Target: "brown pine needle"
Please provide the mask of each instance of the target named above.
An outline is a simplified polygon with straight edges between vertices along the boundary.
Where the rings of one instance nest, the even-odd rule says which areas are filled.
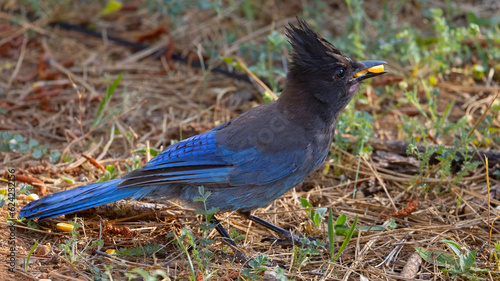
[[[105,171],[106,171],[105,167],[96,161],[93,157],[89,156],[86,155],[82,153],[82,157],[86,158],[93,166],[99,169],[104,172]]]

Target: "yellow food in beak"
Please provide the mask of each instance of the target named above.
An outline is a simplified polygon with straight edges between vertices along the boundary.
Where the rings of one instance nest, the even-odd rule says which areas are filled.
[[[368,70],[366,69],[361,71],[360,71],[354,74],[354,76],[355,78],[366,74],[368,73]]]
[[[358,72],[354,74],[354,76],[355,78],[361,76],[362,76],[368,73],[368,72],[375,73],[380,73],[384,71],[384,65],[378,65]]]
[[[380,73],[384,71],[384,65],[376,65],[378,66],[374,66],[368,69],[369,72],[376,73]]]

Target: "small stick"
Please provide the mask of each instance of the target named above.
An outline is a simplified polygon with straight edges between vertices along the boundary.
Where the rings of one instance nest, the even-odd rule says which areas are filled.
[[[99,169],[104,172],[106,171],[105,167],[97,162],[93,157],[89,156],[86,155],[82,153],[82,157],[86,158],[93,166]]]
[[[266,84],[261,81],[254,73],[252,73],[240,58],[237,58],[237,61],[246,73],[267,92],[273,99],[273,100],[277,100],[278,98],[276,94],[270,89],[268,88]]]
[[[20,54],[15,68],[11,76],[8,81],[7,88],[8,90],[12,84],[12,83],[17,76],[20,70],[22,63],[23,62],[26,50],[26,46],[28,41],[28,36],[24,31],[23,36],[23,40]]]
[[[38,189],[38,191],[39,195],[44,196],[46,195],[47,189],[44,183],[40,180],[26,175],[16,174],[15,175],[15,180],[21,182],[31,185]],[[5,178],[9,178],[5,175],[4,176]]]

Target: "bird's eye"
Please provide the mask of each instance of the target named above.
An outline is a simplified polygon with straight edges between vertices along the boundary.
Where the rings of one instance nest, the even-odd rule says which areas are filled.
[[[345,72],[344,69],[340,68],[342,69],[339,69],[335,70],[335,76],[336,78],[340,78],[344,77]]]

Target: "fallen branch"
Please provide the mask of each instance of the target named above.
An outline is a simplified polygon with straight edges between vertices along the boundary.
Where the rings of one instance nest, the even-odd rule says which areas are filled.
[[[391,140],[385,140],[374,138],[370,138],[367,143],[375,149],[373,150],[379,150],[392,152],[400,155],[407,156],[406,152],[410,142]],[[488,149],[478,149],[467,152],[472,157],[472,161],[480,161],[484,163],[484,155],[488,158],[490,168],[500,162],[500,151],[496,150]],[[349,143],[353,144],[357,142],[357,138],[349,136],[345,137],[349,142]],[[422,143],[418,143],[417,146],[418,150],[422,152],[426,150],[426,146]],[[462,162],[464,161],[464,157],[461,153],[457,152],[458,161]],[[437,153],[434,153],[431,157],[431,159],[435,159],[437,156],[441,156]],[[444,146],[447,148],[453,148],[455,147],[449,146]],[[432,147],[430,144],[428,147]]]

